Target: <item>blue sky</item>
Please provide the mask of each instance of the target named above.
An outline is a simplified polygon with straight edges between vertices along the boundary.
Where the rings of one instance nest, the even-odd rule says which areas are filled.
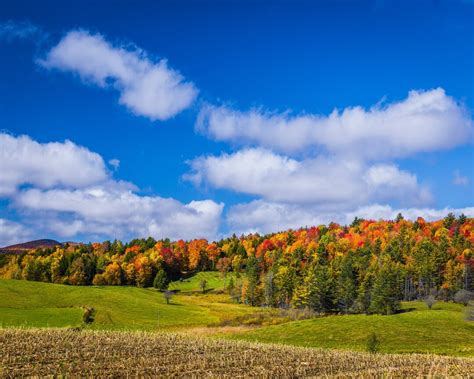
[[[0,245],[32,238],[49,237],[61,240],[88,240],[131,237],[214,238],[234,232],[265,232],[331,221],[347,222],[356,215],[369,218],[389,218],[401,210],[409,217],[438,218],[450,210],[474,215],[474,158],[472,146],[473,77],[473,3],[469,1],[255,1],[116,1],[110,2],[4,1],[0,10],[0,128],[3,134],[0,159]]]

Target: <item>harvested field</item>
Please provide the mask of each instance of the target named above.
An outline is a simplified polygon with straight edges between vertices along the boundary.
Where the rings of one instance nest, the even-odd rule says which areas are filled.
[[[373,354],[303,348],[267,344],[199,338],[181,334],[134,332],[86,331],[59,329],[0,329],[0,377],[63,375],[73,376],[114,377],[130,376],[177,377],[302,377],[313,376],[336,377],[362,376],[367,377],[414,377],[453,376],[474,377],[474,359],[412,354],[406,355]]]

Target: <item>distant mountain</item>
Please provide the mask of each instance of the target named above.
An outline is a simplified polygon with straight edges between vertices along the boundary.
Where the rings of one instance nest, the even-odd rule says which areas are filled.
[[[55,240],[49,239],[39,239],[41,240],[36,240],[0,248],[0,253],[9,254],[19,254],[25,252],[29,250],[40,248],[45,248],[58,246],[62,246],[63,244]]]

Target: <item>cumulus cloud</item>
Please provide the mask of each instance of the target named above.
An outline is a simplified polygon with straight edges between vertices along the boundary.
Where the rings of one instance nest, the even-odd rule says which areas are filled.
[[[54,232],[66,237],[70,237],[79,234],[94,234],[125,238],[140,236],[153,236],[157,238],[184,238],[199,237],[212,238],[217,235],[223,204],[218,204],[211,200],[195,201],[185,204],[173,199],[163,198],[156,196],[141,196],[131,191],[109,185],[73,190],[56,189],[48,190],[31,189],[19,193],[15,200],[15,205],[19,208],[35,212],[44,212],[43,217],[53,219],[49,226]],[[63,217],[68,214],[72,216],[67,219]]]
[[[107,170],[103,158],[98,154],[69,141],[63,142],[39,143],[26,136],[15,137],[7,134],[0,134],[0,195],[7,199],[13,209],[17,210],[35,231],[71,238],[78,235],[97,236],[108,238],[127,238],[152,236],[156,238],[193,238],[197,237],[214,238],[218,233],[223,205],[210,200],[192,201],[186,204],[173,199],[156,196],[144,196],[139,194],[138,188],[131,183],[114,179],[111,172]],[[24,224],[2,221],[0,236],[0,241],[15,240],[27,235]]]
[[[209,105],[202,108],[196,123],[197,130],[218,141],[230,141],[237,144],[248,144],[265,147],[279,152],[290,153],[302,152],[318,148],[326,150],[332,154],[349,156],[367,159],[386,159],[404,157],[421,152],[428,152],[452,148],[471,140],[473,123],[466,109],[454,99],[446,94],[442,87],[427,91],[410,91],[406,99],[386,105],[378,104],[367,110],[359,106],[347,108],[341,111],[335,110],[328,116],[307,114],[292,117],[289,112],[278,114],[255,109],[245,112],[235,110],[224,106],[218,107]]]
[[[213,187],[260,196],[267,200],[282,202],[302,203],[313,204],[317,203],[341,207],[356,204],[364,204],[370,201],[397,200],[402,203],[425,204],[432,200],[429,191],[418,183],[416,176],[402,170],[392,164],[382,164],[368,165],[363,162],[344,158],[328,157],[320,157],[298,160],[276,154],[266,149],[252,148],[218,156],[201,157],[189,162],[192,171],[184,177],[197,185],[208,184]]]
[[[31,230],[21,224],[4,218],[0,218],[0,247],[3,247],[17,243],[23,242],[31,238],[33,234]]]
[[[420,216],[428,220],[436,220],[444,217],[451,212],[457,215],[463,213],[469,217],[474,217],[474,207],[437,209],[429,208],[394,208],[389,205],[374,204],[357,208],[347,212],[329,211],[321,207],[269,202],[256,200],[248,203],[235,205],[228,211],[226,221],[231,230],[239,234],[252,232],[269,233],[290,228],[296,229],[302,227],[337,222],[344,225],[350,224],[356,216],[360,218],[376,220],[381,219],[395,219],[398,213],[402,213],[405,218],[413,220]]]
[[[45,68],[74,72],[86,81],[104,88],[112,87],[119,91],[120,95],[119,102],[124,105],[135,114],[145,116],[152,120],[165,120],[171,118],[190,106],[195,99],[198,92],[195,86],[190,82],[185,82],[183,76],[169,67],[167,61],[163,59],[156,62],[149,58],[145,52],[136,48],[132,49],[110,43],[101,35],[82,30],[75,30],[66,34],[62,40],[48,52],[45,58],[38,62]]]
[[[14,136],[0,132],[0,197],[13,194],[21,185],[30,185],[42,188],[51,188],[56,186],[85,187],[106,180],[108,175],[103,159],[100,155],[69,141],[62,142],[40,143],[27,136]]]

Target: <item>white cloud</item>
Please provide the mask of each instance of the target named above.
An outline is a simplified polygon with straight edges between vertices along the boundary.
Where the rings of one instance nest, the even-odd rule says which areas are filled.
[[[51,188],[56,186],[85,187],[106,180],[108,176],[103,159],[100,155],[69,141],[61,142],[39,143],[26,136],[12,136],[0,132],[0,196],[10,195],[16,191],[19,186],[28,184],[41,188]]]
[[[16,21],[10,20],[0,24],[0,39],[4,39],[8,42],[18,39],[25,39],[30,38],[43,33],[37,26],[33,24],[28,21],[22,21],[20,22]]]
[[[157,196],[140,196],[132,191],[110,185],[73,190],[56,189],[47,190],[32,189],[20,192],[15,200],[16,207],[31,212],[43,212],[44,219],[51,219],[47,226],[53,231],[67,238],[78,234],[101,235],[124,238],[152,236],[156,238],[193,238],[202,237],[211,239],[217,236],[223,204],[218,204],[211,200],[195,201],[185,204],[173,199],[162,198]]]
[[[269,233],[284,230],[291,228],[296,229],[302,227],[337,222],[343,225],[350,224],[356,216],[360,218],[377,220],[382,219],[395,219],[399,212],[407,219],[414,220],[420,216],[430,221],[441,219],[451,212],[457,215],[463,213],[469,217],[474,217],[474,207],[437,209],[429,208],[394,208],[388,205],[374,204],[357,208],[348,212],[333,212],[316,206],[312,206],[267,202],[260,200],[234,206],[228,212],[226,221],[231,230],[239,234],[252,232]]]
[[[103,158],[98,154],[68,141],[62,143],[54,142],[41,144],[26,136],[15,137],[7,134],[0,134],[0,195],[9,200],[11,206],[29,227],[22,226],[23,224],[4,221],[1,225],[0,241],[19,240],[32,227],[37,233],[52,234],[69,238],[80,235],[110,238],[154,237],[187,238],[199,237],[214,238],[218,233],[223,205],[210,200],[194,201],[185,204],[173,199],[156,196],[142,196],[132,183],[113,179],[111,172],[106,169]]]
[[[351,222],[356,216],[367,219],[379,220],[380,219],[395,219],[400,212],[406,220],[407,219],[414,221],[419,217],[423,217],[425,220],[430,221],[438,220],[446,217],[449,213],[453,213],[457,216],[464,214],[469,217],[474,217],[474,207],[455,208],[447,207],[438,209],[432,208],[403,208],[397,209],[387,205],[374,204],[369,206],[361,207],[355,211],[347,213],[345,216],[345,223]]]
[[[267,202],[262,200],[256,200],[248,203],[236,205],[230,208],[227,214],[226,221],[231,231],[236,234],[261,233],[270,233],[285,230],[291,228],[295,229],[300,227],[318,225],[326,222],[319,212],[313,212],[306,206],[294,204],[287,204],[271,202]]]
[[[362,162],[345,158],[325,157],[297,160],[282,156],[265,149],[245,149],[232,154],[224,154],[220,156],[201,157],[189,162],[192,172],[184,177],[197,185],[208,184],[215,188],[228,189],[253,195],[262,196],[265,200],[291,203],[324,204],[328,207],[340,207],[357,204],[365,204],[370,201],[397,200],[404,204],[426,204],[432,199],[428,190],[418,184],[416,176],[401,170],[393,164],[380,164],[370,166]]]
[[[465,186],[469,184],[469,179],[468,177],[461,174],[459,170],[455,170],[454,173],[453,184],[459,186]]]
[[[120,161],[121,160],[113,158],[115,159],[111,159],[107,162],[115,169],[113,170],[117,170],[119,168],[120,164]]]
[[[472,120],[466,109],[442,89],[438,89],[426,91],[410,91],[406,99],[383,106],[378,104],[367,110],[359,106],[347,108],[342,111],[334,110],[329,116],[308,114],[293,117],[287,112],[282,114],[267,112],[257,109],[243,112],[224,107],[204,106],[199,115],[196,126],[198,130],[219,141],[229,141],[241,145],[251,144],[286,153],[301,152],[316,148],[322,148],[333,154],[368,159],[380,159],[404,157],[418,153],[447,149],[472,141]]]
[[[44,59],[39,61],[42,66],[50,69],[54,68],[79,74],[85,80],[104,88],[112,87],[120,92],[119,102],[136,114],[147,117],[152,120],[164,120],[169,119],[190,106],[199,92],[191,82],[185,82],[183,77],[176,71],[168,67],[167,61],[163,59],[157,62],[150,59],[143,51],[136,48],[132,50],[121,46],[115,46],[105,40],[101,34],[92,34],[83,30],[76,30],[70,32],[55,46],[49,51]]]
[[[4,247],[10,245],[22,242],[26,240],[30,239],[33,234],[31,230],[19,223],[11,221],[6,219],[0,218],[0,247]]]

